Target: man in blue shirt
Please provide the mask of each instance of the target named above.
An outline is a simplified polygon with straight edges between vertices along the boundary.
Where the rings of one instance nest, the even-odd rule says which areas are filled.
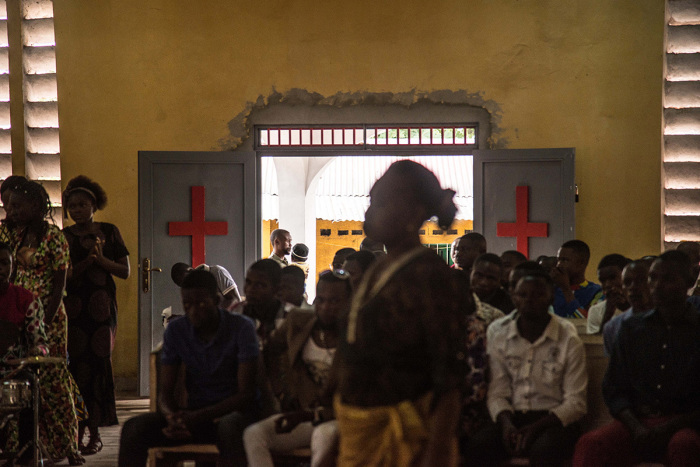
[[[607,358],[611,355],[614,343],[623,322],[635,314],[649,311],[652,307],[651,297],[649,288],[648,279],[649,264],[644,260],[631,261],[623,270],[622,277],[623,288],[627,297],[628,302],[631,307],[625,312],[614,317],[607,323],[603,326],[604,351]]]
[[[257,409],[255,379],[259,349],[254,323],[248,317],[218,309],[219,298],[216,279],[208,271],[196,270],[187,274],[182,283],[181,290],[185,317],[172,321],[165,330],[162,353],[158,402],[159,412],[145,414],[131,419],[125,423],[120,442],[119,467],[146,465],[148,447],[190,443],[217,443],[220,453],[219,466],[231,466],[245,462],[241,432],[258,416]],[[185,382],[188,395],[187,408],[179,407],[175,399],[175,391],[178,369],[182,363],[186,368]]]
[[[600,300],[603,294],[600,285],[587,281],[585,277],[586,270],[590,257],[590,250],[587,244],[580,240],[571,240],[564,243],[558,251],[556,265],[551,272],[552,279],[557,286],[553,306],[556,315],[566,318],[586,318],[589,307]]]

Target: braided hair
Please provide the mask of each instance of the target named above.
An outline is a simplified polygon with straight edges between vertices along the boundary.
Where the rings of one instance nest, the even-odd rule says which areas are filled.
[[[39,217],[31,223],[41,223],[38,227],[39,232],[43,235],[46,231],[48,224],[47,220],[51,220],[51,223],[55,224],[53,217],[53,208],[51,204],[50,198],[45,188],[39,182],[28,180],[13,187],[13,194],[23,198],[37,207],[39,215]],[[8,221],[8,227],[14,227],[12,221]]]

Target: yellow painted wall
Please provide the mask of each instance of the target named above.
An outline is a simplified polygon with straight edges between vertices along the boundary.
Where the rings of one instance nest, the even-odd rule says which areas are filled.
[[[196,1],[170,0],[77,0],[54,2],[62,169],[65,180],[83,172],[102,183],[113,201],[99,218],[119,225],[137,266],[137,150],[217,150],[230,147],[228,122],[260,97],[299,87],[328,97],[340,92],[400,93],[413,91],[464,90],[496,104],[494,146],[509,148],[576,147],[576,178],[582,193],[576,216],[578,236],[590,242],[594,263],[605,253],[616,251],[632,256],[658,252],[660,241],[660,161],[664,2],[660,0],[474,0],[317,2],[312,0],[248,2],[226,0]],[[137,369],[137,273],[118,285],[119,331],[114,358],[116,376],[135,376]]]
[[[359,251],[361,242],[365,238],[363,228],[363,222],[359,221],[352,221],[336,222],[320,219],[316,219],[316,271],[317,275],[325,270],[330,269],[335,252],[342,248],[349,247]],[[330,235],[320,235],[321,230],[330,230]],[[338,232],[348,230],[348,235],[339,235]],[[352,230],[363,232],[362,234],[352,234]]]
[[[272,246],[270,241],[269,241],[271,233],[276,229],[280,227],[278,221],[273,219],[274,220],[263,220],[262,224],[261,239],[262,253],[261,258],[266,258],[270,256],[272,250]]]
[[[359,250],[360,244],[365,237],[363,230],[363,221],[350,221],[336,222],[317,218],[316,225],[316,242],[317,250],[316,269],[317,275],[324,270],[329,269],[335,254],[339,249],[347,247]],[[473,224],[472,220],[459,220],[454,222],[450,230],[458,233],[452,233],[434,234],[433,232],[440,229],[435,222],[427,222],[420,228],[426,232],[421,237],[421,244],[450,244],[458,237],[473,229]],[[321,235],[321,230],[330,230],[330,235]],[[340,236],[339,231],[346,231],[348,233]],[[363,233],[352,234],[353,230]]]

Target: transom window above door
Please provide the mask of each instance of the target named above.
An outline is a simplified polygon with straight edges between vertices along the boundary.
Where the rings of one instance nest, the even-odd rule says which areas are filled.
[[[377,147],[421,147],[448,146],[464,148],[477,148],[478,123],[456,123],[433,125],[372,125],[310,126],[303,127],[293,126],[257,127],[255,143],[256,149],[269,148],[282,149],[350,147],[356,149],[369,149]]]

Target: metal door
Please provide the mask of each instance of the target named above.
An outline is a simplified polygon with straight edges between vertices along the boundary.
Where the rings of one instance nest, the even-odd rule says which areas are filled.
[[[487,238],[488,251],[498,253],[508,250],[519,250],[531,259],[536,259],[540,255],[555,256],[560,245],[566,241],[575,238],[575,203],[574,160],[575,150],[571,148],[554,149],[482,150],[474,150],[474,230],[483,234]]]
[[[163,332],[161,311],[170,305],[176,313],[183,314],[179,290],[170,278],[170,269],[175,262],[218,264],[227,269],[242,290],[245,268],[257,259],[259,250],[258,179],[255,153],[213,152],[139,152],[139,392],[142,397],[149,394],[149,356],[151,351],[162,339]]]

